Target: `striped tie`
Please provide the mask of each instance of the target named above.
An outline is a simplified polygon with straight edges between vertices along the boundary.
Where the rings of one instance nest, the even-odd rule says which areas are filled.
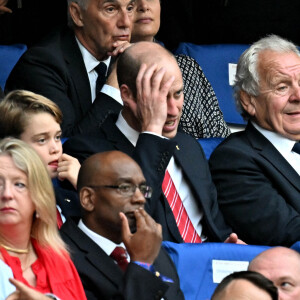
[[[162,189],[167,199],[173,213],[177,226],[182,237],[185,243],[201,243],[201,237],[197,233],[194,227],[189,218],[185,208],[178,193],[170,175],[168,171],[166,171],[164,179],[162,185]]]

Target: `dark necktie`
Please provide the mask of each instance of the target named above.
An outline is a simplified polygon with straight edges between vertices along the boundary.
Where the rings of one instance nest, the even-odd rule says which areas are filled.
[[[101,62],[93,69],[97,72],[98,76],[96,82],[96,97],[101,90],[103,86],[106,81],[106,73],[107,67],[105,63]]]
[[[300,142],[296,142],[293,147],[292,150],[292,151],[297,153],[300,154]]]
[[[128,265],[127,255],[126,250],[122,247],[116,247],[113,252],[112,252],[110,256],[116,261],[120,268],[125,272]]]

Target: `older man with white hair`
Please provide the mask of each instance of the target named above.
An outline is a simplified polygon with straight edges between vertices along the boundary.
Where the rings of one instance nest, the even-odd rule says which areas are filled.
[[[210,159],[210,166],[214,182],[218,191],[218,201],[226,220],[244,241],[250,244],[279,245],[289,246],[300,239],[300,157],[299,153],[300,127],[300,53],[294,44],[278,36],[272,35],[258,41],[243,53],[238,63],[235,84],[235,97],[242,114],[249,121],[245,131],[233,134],[216,149]]]

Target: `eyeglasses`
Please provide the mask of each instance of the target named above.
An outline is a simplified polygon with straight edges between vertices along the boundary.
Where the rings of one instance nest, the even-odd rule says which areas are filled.
[[[103,188],[116,189],[118,193],[125,197],[129,197],[133,195],[135,192],[137,188],[138,188],[145,198],[151,198],[152,194],[152,188],[143,183],[138,185],[136,185],[132,183],[123,183],[119,185],[91,185],[88,187],[95,188]]]

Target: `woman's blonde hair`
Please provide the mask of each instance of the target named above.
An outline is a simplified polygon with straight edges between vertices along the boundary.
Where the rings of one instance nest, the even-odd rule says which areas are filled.
[[[59,254],[63,256],[66,252],[66,248],[58,232],[56,220],[56,202],[52,183],[47,170],[44,164],[34,149],[26,143],[18,139],[11,138],[7,138],[0,141],[0,156],[10,156],[17,167],[27,175],[28,181],[28,187],[31,198],[36,208],[36,213],[33,219],[31,231],[31,236],[36,239],[41,246],[51,248]]]
[[[62,113],[58,106],[53,102],[47,98],[41,95],[31,92],[23,90],[16,90],[7,94],[4,99],[0,101],[0,138],[9,137],[7,136],[19,138],[22,133],[23,133],[32,114],[41,113],[48,113],[54,117],[55,121],[60,125],[62,121]]]

